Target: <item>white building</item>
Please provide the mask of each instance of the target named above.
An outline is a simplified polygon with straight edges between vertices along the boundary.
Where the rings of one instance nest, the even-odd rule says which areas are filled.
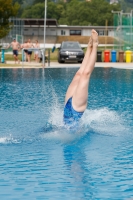
[[[91,34],[91,30],[94,29],[98,32],[99,36],[105,36],[103,35],[112,36],[114,35],[114,27],[112,26],[104,27],[106,26],[75,26],[59,25],[57,24],[57,20],[55,19],[47,19],[46,24],[46,43],[55,43],[57,39],[58,36],[88,36]],[[14,27],[7,37],[2,39],[6,42],[10,42],[12,41],[12,40],[17,34],[22,36],[24,41],[30,38],[33,41],[38,40],[41,42],[45,41],[44,40],[44,19],[31,19],[25,18],[27,19],[17,19],[18,21],[18,23],[15,23]],[[19,34],[18,30],[19,24],[22,24],[21,25],[21,31]],[[20,20],[21,23],[20,23],[19,23]]]
[[[115,4],[119,3],[118,0],[110,0],[110,4]]]

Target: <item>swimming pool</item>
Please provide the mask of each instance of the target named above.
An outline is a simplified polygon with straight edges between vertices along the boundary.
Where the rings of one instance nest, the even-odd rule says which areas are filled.
[[[0,69],[0,199],[40,199],[51,200],[56,199],[60,200],[64,199],[79,200],[108,200],[119,199],[123,200],[133,198],[133,77],[133,71],[124,69],[102,68],[95,68],[91,78],[89,90],[89,102],[88,107],[82,118],[80,129],[76,132],[72,132],[63,126],[62,118],[64,103],[64,98],[67,87],[71,80],[77,69],[73,68],[60,68],[56,69]]]

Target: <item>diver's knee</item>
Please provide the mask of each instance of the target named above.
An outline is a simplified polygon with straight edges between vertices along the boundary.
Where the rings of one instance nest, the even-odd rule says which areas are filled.
[[[81,76],[82,74],[82,73],[79,69],[76,73],[77,76]]]
[[[82,76],[86,77],[87,78],[91,76],[91,72],[88,70],[84,70],[82,74]]]

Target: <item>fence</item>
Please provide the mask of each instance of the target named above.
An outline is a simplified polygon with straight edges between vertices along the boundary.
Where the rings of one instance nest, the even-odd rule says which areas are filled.
[[[124,50],[133,50],[133,10],[131,10],[131,13],[123,13],[122,11],[114,12],[114,38],[115,36],[114,43],[114,47],[115,49]]]

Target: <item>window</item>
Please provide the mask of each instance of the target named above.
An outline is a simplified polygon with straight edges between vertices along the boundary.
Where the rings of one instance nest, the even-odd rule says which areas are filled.
[[[65,31],[63,30],[61,30],[61,35],[65,35]]]
[[[97,30],[98,35],[100,36],[101,34],[101,36],[104,35],[108,35],[108,31],[104,30]]]
[[[62,48],[65,49],[79,49],[80,47],[78,42],[65,42],[62,44]]]
[[[81,35],[81,30],[70,30],[70,35]]]

